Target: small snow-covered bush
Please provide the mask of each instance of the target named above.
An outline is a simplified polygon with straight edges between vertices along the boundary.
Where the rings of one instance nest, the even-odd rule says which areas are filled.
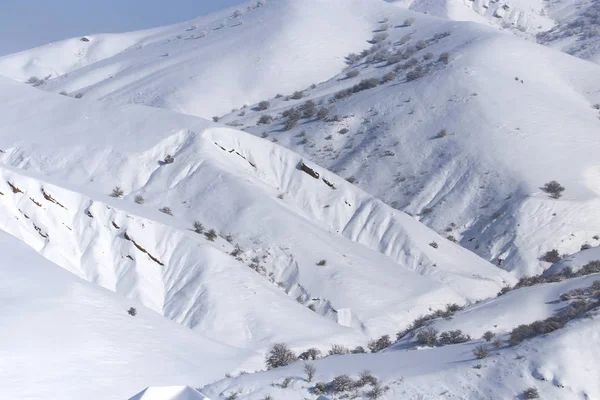
[[[287,345],[283,343],[276,343],[271,348],[268,353],[265,361],[266,363],[267,369],[272,369],[288,365],[297,360],[297,358],[293,351],[291,351]]]
[[[368,343],[368,347],[372,353],[374,353],[384,349],[388,347],[392,344],[389,335],[385,335],[376,340],[373,340]]]
[[[465,334],[460,330],[455,330],[453,331],[446,331],[441,333],[438,344],[442,346],[452,344],[456,344],[463,343],[467,342],[471,340],[470,336]]]
[[[257,108],[261,111],[267,110],[270,106],[270,102],[266,101],[261,101],[260,103],[259,101]]]
[[[136,308],[132,307],[131,306],[128,310],[128,314],[132,316],[136,316],[137,315],[137,311]]]
[[[257,123],[258,125],[265,124],[271,124],[273,121],[273,117],[267,114],[262,114]]]
[[[485,342],[490,342],[495,336],[495,334],[494,333],[490,331],[486,331],[483,336],[483,339],[487,341]]]
[[[124,195],[124,191],[122,190],[120,186],[115,186],[110,194],[111,197],[119,198],[123,196]]]
[[[327,265],[327,261],[324,259],[323,259],[317,262],[318,267],[319,266],[325,266]]]
[[[350,352],[347,348],[341,345],[334,344],[328,352],[328,355],[338,355],[349,354]]]
[[[488,357],[489,353],[489,351],[486,345],[479,345],[474,348],[473,351],[474,356],[478,359],[482,359]]]
[[[163,162],[165,163],[163,164],[170,164],[174,162],[174,157],[172,155],[168,154],[165,158]]]
[[[172,211],[170,207],[165,206],[161,208],[160,207],[159,211],[165,214],[173,216]]]
[[[203,224],[199,221],[195,221],[193,225],[194,228],[194,232],[199,234],[203,233],[204,229],[204,228]]]
[[[309,349],[301,353],[298,357],[299,359],[304,360],[315,360],[320,357],[321,352],[319,349],[315,348],[309,348]]]
[[[354,381],[347,375],[341,375],[334,378],[329,385],[330,390],[335,393],[339,393],[344,392],[351,390],[354,386]]]
[[[215,230],[214,229],[210,229],[210,230],[204,233],[205,236],[207,240],[212,241],[213,241],[217,238],[217,234]]]
[[[297,100],[303,98],[304,96],[304,95],[303,91],[297,91],[292,94],[291,99]]]
[[[561,257],[557,249],[553,249],[548,251],[541,257],[541,260],[546,262],[553,263],[559,262],[561,259]]]
[[[359,376],[359,379],[355,382],[356,387],[363,387],[367,385],[374,385],[378,383],[378,379],[374,376],[372,375],[370,371],[366,370],[362,372],[361,372]]]
[[[417,334],[417,341],[419,345],[431,347],[435,347],[437,343],[437,339],[438,331],[435,329],[430,327],[421,331]]]
[[[538,389],[534,387],[530,387],[523,392],[523,398],[529,400],[533,399],[537,399],[540,397]]]
[[[357,69],[353,69],[351,70],[346,72],[345,77],[348,78],[352,78],[357,77],[360,73],[361,72]]]
[[[137,204],[143,204],[145,201],[144,197],[140,195],[136,195],[134,199],[134,202]]]

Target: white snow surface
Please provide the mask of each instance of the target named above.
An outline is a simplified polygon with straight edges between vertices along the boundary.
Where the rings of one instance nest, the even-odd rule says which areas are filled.
[[[298,169],[301,157],[281,147],[251,135],[194,118],[138,106],[113,106],[106,103],[65,98],[2,80],[3,126],[0,183],[1,228],[25,241],[50,260],[81,277],[136,300],[166,316],[215,339],[236,346],[260,349],[277,340],[298,344],[328,344],[336,338],[351,345],[382,334],[392,334],[429,308],[443,308],[447,302],[464,303],[495,295],[500,288],[515,281],[510,275],[436,234],[411,217],[380,202],[344,180],[310,163],[338,188],[334,189]],[[212,243],[191,231],[194,219],[231,236],[244,250],[238,259],[230,255],[234,246],[221,238]],[[125,199],[114,199],[105,195],[117,184],[126,191]],[[255,255],[265,269],[261,275],[247,267]],[[156,209],[169,205],[174,216],[163,215]],[[174,154],[174,164],[160,164],[167,154]],[[132,201],[135,195],[143,195],[146,203],[139,205]]]
[[[131,400],[210,400],[210,399],[194,389],[188,386],[168,386],[166,387],[150,387],[146,389],[130,399]]]
[[[0,313],[2,324],[0,331],[0,383],[1,397],[7,399],[50,399],[79,400],[83,398],[92,400],[127,399],[144,386],[165,384],[180,385],[192,382],[211,382],[234,368],[252,353],[220,344],[164,318],[133,300],[127,299],[85,281],[49,262],[19,240],[0,231]],[[127,310],[134,305],[138,312],[135,317],[128,315]]]
[[[456,302],[468,306],[448,319],[434,320],[431,325],[440,331],[459,329],[475,338],[465,344],[423,349],[409,336],[380,353],[330,356],[315,361],[317,382],[368,369],[389,388],[380,399],[520,399],[525,388],[538,387],[542,399],[600,399],[598,312],[570,322],[566,327],[511,347],[493,347],[488,358],[475,361],[472,351],[488,329],[506,341],[512,328],[550,317],[568,304],[558,299],[562,293],[592,285],[598,274],[515,290],[495,298],[499,290],[523,275],[552,274],[600,259],[598,247],[578,252],[582,244],[596,244],[600,229],[599,123],[600,66],[561,52],[595,60],[594,3],[488,0],[268,0],[162,28],[116,35],[89,35],[0,58],[0,98],[0,340],[0,397],[15,399],[134,399],[138,400],[247,399],[301,399],[317,397],[298,363],[263,373],[265,353],[274,342],[287,343],[296,353],[315,346],[325,354],[332,344],[354,347],[386,334],[392,337],[418,317]],[[360,61],[348,67],[344,56],[370,47],[368,40],[382,30],[389,34],[378,55],[422,46],[398,63]],[[330,110],[331,119],[303,118],[288,131],[281,113],[310,100]],[[368,78],[377,78],[378,86],[338,100],[333,95]],[[557,200],[539,188],[554,179],[567,188]],[[539,259],[550,248],[571,255],[552,266]],[[218,234],[214,241],[194,231],[194,220]],[[45,79],[37,89],[22,84],[32,75]],[[408,80],[407,71],[419,71],[415,65],[429,69],[423,76]],[[264,113],[275,117],[272,123],[256,125]],[[300,101],[284,97],[297,90],[303,91]],[[260,112],[254,104],[268,99],[268,109]],[[118,198],[108,196],[116,185],[124,191]],[[220,124],[200,118],[220,115]],[[136,317],[126,314],[131,305],[138,309]],[[301,169],[307,167],[318,173],[317,179]],[[358,77],[345,77],[349,70],[359,70]],[[407,61],[393,76],[383,77]],[[366,397],[367,386],[354,394]]]

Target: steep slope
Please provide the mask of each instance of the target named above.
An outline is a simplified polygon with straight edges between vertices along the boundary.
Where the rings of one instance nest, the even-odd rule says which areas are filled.
[[[0,230],[0,296],[2,328],[0,332],[0,389],[2,399],[50,399],[59,397],[66,400],[86,399],[97,400],[129,398],[141,388],[153,384],[184,384],[200,380],[209,383],[235,368],[252,354],[247,351],[233,348],[215,342],[163,318],[150,310],[78,278],[46,260],[17,239]],[[127,311],[132,306],[136,306],[137,314],[131,317]]]
[[[538,258],[549,249],[556,248],[562,253],[575,253],[584,242],[593,243],[600,227],[591,216],[596,215],[598,207],[596,142],[595,135],[599,126],[598,113],[594,105],[600,101],[600,68],[594,64],[472,24],[460,24],[422,17],[409,27],[403,26],[401,13],[387,22],[389,38],[361,57],[355,57],[345,72],[307,92],[303,100],[270,99],[270,109],[259,112],[252,106],[242,115],[235,113],[225,116],[222,121],[275,141],[346,177],[365,190],[397,208],[420,216],[422,221],[494,263],[522,275],[534,275],[549,267]],[[553,179],[568,187],[559,200],[552,199],[539,188]],[[325,116],[302,117],[303,109],[292,114],[291,107],[306,107],[310,99],[316,109],[325,108]],[[257,125],[265,113],[274,118],[271,123]],[[285,124],[294,114],[301,114],[298,123]],[[540,62],[549,67],[540,72],[536,67]]]
[[[137,300],[170,318],[209,336],[240,347],[263,349],[277,339],[297,345],[324,344],[337,340],[349,344],[363,343],[370,337],[394,332],[418,315],[451,302],[463,303],[495,295],[502,286],[514,282],[514,278],[421,225],[411,217],[389,207],[331,173],[311,164],[322,178],[316,179],[300,169],[301,157],[270,142],[201,120],[141,106],[114,107],[101,102],[69,99],[2,80],[3,121],[0,160],[4,165],[0,170],[0,206],[3,210],[0,225],[50,259],[81,277]],[[195,219],[222,235],[213,242],[192,231]],[[117,184],[127,193],[124,199],[113,199],[104,194]],[[135,196],[143,196],[143,204],[135,204]],[[172,153],[173,163],[163,162]]]

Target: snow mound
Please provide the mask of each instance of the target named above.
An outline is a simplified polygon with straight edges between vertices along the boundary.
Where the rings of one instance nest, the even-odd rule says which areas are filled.
[[[173,386],[169,387],[150,387],[129,399],[130,400],[210,400],[210,399],[192,388],[187,386],[182,387],[180,386]]]

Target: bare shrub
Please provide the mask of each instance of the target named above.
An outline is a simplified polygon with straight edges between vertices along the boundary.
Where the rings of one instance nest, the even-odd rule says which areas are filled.
[[[165,214],[172,216],[172,211],[170,207],[165,206],[161,208],[160,207],[159,211]]]
[[[374,353],[384,349],[388,347],[392,344],[389,335],[385,335],[376,340],[373,340],[369,342],[368,347],[372,353]]]
[[[489,351],[486,345],[479,345],[474,348],[473,351],[474,356],[478,359],[482,359],[488,357],[489,353]]]
[[[271,124],[273,121],[273,117],[267,114],[262,114],[257,123],[258,125],[265,124]]]
[[[293,351],[291,351],[287,345],[283,343],[276,343],[271,348],[268,353],[265,361],[266,363],[267,369],[272,369],[288,365],[297,360],[297,358]]]
[[[110,194],[111,197],[119,198],[123,196],[124,195],[124,191],[122,190],[120,186],[115,186]]]
[[[134,199],[134,202],[137,204],[143,204],[145,201],[144,197],[140,195],[136,195]]]
[[[421,331],[417,334],[417,341],[421,346],[435,347],[437,343],[437,339],[438,331],[435,329],[430,327],[425,329]]]
[[[338,355],[349,354],[350,352],[347,348],[341,345],[334,344],[328,352],[328,355]]]
[[[303,366],[303,371],[306,373],[307,377],[307,382],[311,383],[313,379],[316,372],[316,367],[311,363],[305,363]]]

